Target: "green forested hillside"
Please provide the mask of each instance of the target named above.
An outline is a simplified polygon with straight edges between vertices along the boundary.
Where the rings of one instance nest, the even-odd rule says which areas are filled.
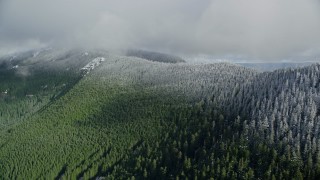
[[[103,88],[96,84],[81,82],[63,97],[41,112],[33,116],[32,119],[16,128],[11,132],[8,141],[1,151],[1,158],[9,161],[3,165],[1,172],[7,172],[7,177],[28,177],[32,179],[42,176],[52,178],[65,174],[66,177],[72,177],[77,176],[81,173],[90,173],[94,176],[98,169],[105,170],[114,163],[121,159],[122,155],[139,141],[143,137],[156,137],[161,129],[161,118],[165,117],[168,108],[166,102],[154,95],[154,92],[146,90],[139,92],[133,88],[119,87],[115,84]],[[19,159],[19,163],[15,162],[11,157],[15,157]],[[86,89],[85,86],[92,86]],[[34,146],[38,147],[36,150]],[[102,162],[107,163],[103,165]]]
[[[76,51],[48,51],[32,56],[24,56],[0,67],[1,79],[0,88],[2,92],[0,100],[0,179],[93,179],[97,178],[116,179],[277,179],[318,179],[320,172],[319,120],[315,110],[317,105],[312,99],[320,94],[318,78],[320,74],[318,65],[292,70],[283,70],[267,73],[261,73],[236,65],[225,63],[199,65],[182,63],[172,64],[145,60],[137,58],[117,56],[101,51],[88,52]],[[20,75],[21,68],[27,68],[29,74]],[[12,69],[16,64],[20,67]]]
[[[99,172],[105,172],[117,162],[138,143],[143,139],[157,139],[160,134],[159,132],[165,127],[165,120],[168,114],[168,110],[173,106],[177,106],[185,100],[180,97],[179,99],[172,96],[164,90],[147,87],[143,88],[134,84],[124,84],[117,75],[116,79],[107,77],[103,80],[98,76],[90,74],[81,80],[60,98],[52,99],[50,103],[43,107],[31,116],[24,122],[8,131],[1,133],[6,135],[0,151],[1,167],[0,171],[3,178],[8,179],[34,179],[42,177],[50,179],[62,177],[69,179],[84,177],[92,177]],[[50,76],[51,79],[57,80],[57,77]],[[20,100],[19,105],[21,106],[23,100]],[[20,99],[29,98],[22,96]],[[34,94],[41,95],[40,92]],[[39,79],[44,78],[38,76]]]

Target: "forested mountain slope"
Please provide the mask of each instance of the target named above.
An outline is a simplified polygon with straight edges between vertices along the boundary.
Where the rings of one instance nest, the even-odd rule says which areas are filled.
[[[297,68],[302,67],[309,66],[316,63],[316,61],[314,62],[310,61],[312,62],[305,61],[307,62],[302,61],[304,62],[266,62],[268,63],[262,62],[245,62],[247,63],[242,62],[236,63],[238,64],[249,68],[253,68],[260,71],[270,71],[268,72],[274,71],[279,69],[292,68]]]
[[[320,95],[319,81],[320,77],[319,64],[307,67],[295,69],[279,70],[272,73],[265,73],[259,74],[251,85],[247,87],[244,91],[239,93],[239,98],[238,103],[242,98],[242,102],[249,102],[246,106],[243,104],[239,107],[245,107],[239,111],[242,116],[248,115],[247,127],[249,131],[248,137],[259,137],[268,141],[272,144],[282,146],[281,150],[286,152],[288,156],[297,161],[304,164],[310,170],[319,168],[320,149],[319,126],[319,115],[317,111],[317,105],[314,99]]]
[[[319,92],[320,65],[314,65],[304,68],[279,70],[272,72],[256,74],[247,84],[236,84],[231,88],[233,93],[228,96],[216,97],[214,91],[212,98],[199,102],[189,114],[183,111],[179,113],[178,117],[173,115],[172,121],[179,121],[172,127],[171,134],[164,134],[165,138],[154,144],[143,144],[139,152],[134,154],[129,158],[114,171],[114,177],[129,177],[133,175],[141,178],[145,177],[180,178],[188,177],[240,179],[263,178],[290,179],[295,178],[318,179],[320,174],[319,117],[317,111]],[[222,116],[215,111],[217,107],[224,112]],[[166,147],[161,149],[161,144]],[[187,117],[186,119],[180,117]]]
[[[71,179],[104,177],[117,179],[138,178],[201,178],[244,179],[265,178],[290,179],[294,177],[316,178],[319,173],[318,159],[319,145],[318,119],[314,97],[319,95],[319,64],[304,68],[261,73],[231,63],[202,64],[174,63],[155,62],[133,57],[116,56],[104,51],[60,50],[47,50],[37,53],[28,53],[12,59],[2,59],[0,72],[4,74],[0,87],[3,92],[0,101],[2,107],[0,123],[6,125],[6,129],[0,130],[0,177],[4,179]],[[31,74],[22,77],[16,72],[21,68],[27,68]],[[28,106],[22,106],[26,102]]]
[[[81,78],[81,74],[78,69],[90,61],[90,58],[85,58],[81,52],[77,51],[72,52],[64,50],[55,51],[51,50],[43,50],[41,51],[28,52],[0,58],[0,125],[0,132],[2,132],[8,130],[30,116],[35,113],[46,105],[65,93]],[[0,133],[2,137],[4,134]],[[4,139],[0,137],[1,141]]]

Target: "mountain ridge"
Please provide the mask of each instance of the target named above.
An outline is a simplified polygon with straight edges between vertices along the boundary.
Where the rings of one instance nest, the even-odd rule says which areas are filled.
[[[131,177],[150,178],[158,177],[167,178],[171,177],[234,178],[258,178],[274,176],[288,178],[298,175],[307,178],[313,178],[318,176],[319,129],[319,117],[315,114],[316,104],[313,100],[313,96],[319,96],[319,64],[297,69],[286,69],[261,73],[251,69],[229,63],[219,63],[208,65],[199,65],[184,63],[168,63],[148,61],[144,59],[115,55],[106,52],[75,51],[64,53],[51,52],[28,58],[26,62],[37,62],[33,68],[46,70],[53,68],[53,72],[69,78],[60,81],[58,76],[51,79],[53,86],[49,85],[31,97],[20,96],[18,103],[7,99],[6,105],[0,98],[0,104],[4,106],[10,104],[14,107],[26,102],[27,98],[43,100],[42,104],[35,108],[34,114],[21,113],[16,117],[1,111],[0,123],[7,119],[24,119],[14,121],[13,125],[8,125],[9,129],[0,130],[0,173],[2,178],[27,178],[72,179],[102,177],[126,179]],[[98,57],[105,58],[85,76],[81,73],[81,69]],[[51,77],[50,73],[31,78],[30,82]],[[32,88],[44,87],[43,80],[33,86],[22,87],[22,91]],[[231,157],[245,162],[241,171],[238,164],[234,164]],[[17,69],[1,68],[0,72],[15,72]],[[15,96],[12,85],[6,96]],[[293,156],[296,163],[291,167],[286,164],[291,161]],[[274,157],[273,161],[262,160],[269,155]],[[218,153],[228,164],[220,163]],[[15,80],[17,85],[26,80],[23,78]],[[162,157],[169,152],[168,156],[172,156],[172,161]],[[41,61],[44,57],[51,57],[51,60]],[[219,166],[208,163],[214,160]],[[62,89],[54,89],[59,83]],[[254,155],[265,152],[261,157]],[[42,91],[49,94],[43,97]],[[232,154],[233,150],[241,152]],[[209,167],[202,168],[203,163]],[[16,76],[11,73],[7,77]],[[45,101],[45,97],[52,97]],[[212,156],[212,160],[205,158]],[[288,144],[291,150],[287,151]],[[311,163],[304,164],[305,160]],[[61,85],[71,84],[67,87]],[[41,147],[35,150],[35,146]],[[78,62],[72,63],[79,58]],[[158,144],[162,144],[161,149]]]

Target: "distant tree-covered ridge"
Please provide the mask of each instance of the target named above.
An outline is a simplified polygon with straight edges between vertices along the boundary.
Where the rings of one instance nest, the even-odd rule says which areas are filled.
[[[154,52],[141,50],[135,50],[131,49],[126,52],[126,55],[129,56],[136,57],[149,60],[152,61],[168,63],[181,63],[186,61],[182,59],[183,58],[177,56],[163,53]]]

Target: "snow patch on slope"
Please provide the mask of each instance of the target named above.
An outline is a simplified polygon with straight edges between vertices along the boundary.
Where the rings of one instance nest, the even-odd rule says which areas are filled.
[[[103,62],[105,61],[105,58],[103,57],[98,57],[94,59],[85,66],[82,69],[81,67],[81,71],[82,71],[84,75],[88,74],[89,72],[93,70],[97,67]]]

